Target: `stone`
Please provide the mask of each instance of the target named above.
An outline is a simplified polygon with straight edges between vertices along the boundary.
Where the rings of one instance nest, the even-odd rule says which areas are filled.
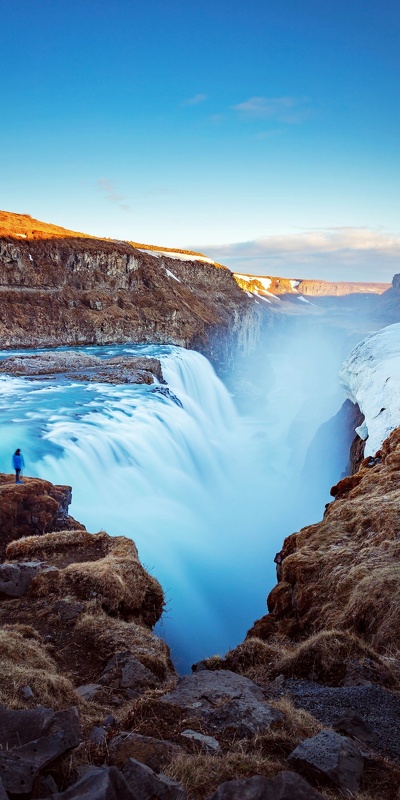
[[[32,709],[10,710],[2,706],[0,710],[0,746],[4,751],[15,747],[19,747],[32,741],[55,732],[65,729],[69,730],[78,743],[80,738],[79,714],[75,707],[56,713],[53,709],[42,706]]]
[[[35,696],[30,686],[26,685],[21,688],[21,697],[25,700],[30,700],[34,698]]]
[[[33,792],[34,797],[41,798],[51,798],[53,794],[58,792],[58,788],[56,783],[53,777],[49,774],[50,775],[39,776],[34,783]]]
[[[107,737],[107,732],[105,728],[101,726],[94,726],[90,731],[88,735],[88,741],[95,745],[100,745],[106,743]]]
[[[101,684],[114,688],[129,689],[135,691],[141,690],[157,684],[157,680],[154,674],[148,669],[134,656],[129,652],[117,652],[107,664],[100,679]]]
[[[255,776],[248,779],[227,781],[220,785],[208,800],[323,800],[322,795],[300,776],[290,771],[283,771],[273,778],[269,779],[262,776]]]
[[[31,791],[33,783],[41,770],[60,755],[79,744],[80,736],[79,714],[75,706],[57,713],[52,709],[41,707],[34,709],[13,711],[0,707],[0,769],[4,786],[7,792],[23,794]]]
[[[230,727],[238,737],[252,736],[257,732],[268,728],[276,721],[283,718],[283,714],[275,709],[265,702],[262,688],[247,678],[227,670],[210,671],[202,670],[191,675],[180,678],[174,690],[162,696],[161,701],[170,702],[189,711],[193,715],[201,718],[213,732],[221,731]]]
[[[136,760],[132,758],[130,758],[122,771],[130,788],[133,792],[135,800],[186,800],[186,795],[181,787],[177,782],[162,774],[156,775],[152,769]]]
[[[165,766],[171,762],[173,758],[185,752],[179,745],[162,739],[158,739],[132,732],[121,732],[111,739],[108,744],[109,760],[111,764],[121,767],[126,763],[128,758],[132,758],[145,764],[157,773],[162,771]]]
[[[105,766],[103,767],[91,767],[85,771],[82,777],[70,787],[61,793],[56,793],[52,795],[52,800],[94,800],[137,800],[136,796],[132,792],[125,778],[117,768]]]
[[[116,720],[114,716],[111,714],[110,714],[104,719],[103,724],[103,726],[107,728],[107,727],[111,727],[115,725],[116,724]]]
[[[0,768],[2,780],[6,791],[13,794],[25,794],[31,791],[35,779],[41,770],[69,749],[78,745],[79,741],[71,734],[60,731],[29,742],[20,747],[16,747],[0,752]]]
[[[9,563],[0,564],[0,596],[3,595],[7,597],[20,597],[26,594],[30,586],[32,579],[40,572],[54,570],[54,567],[50,567],[43,562],[37,561],[31,561],[33,562]]]
[[[99,684],[91,683],[93,684],[85,684],[80,686],[75,689],[80,698],[86,701],[90,701],[94,699],[99,692],[103,691],[103,687]]]
[[[354,711],[349,709],[346,713],[337,718],[332,725],[335,731],[350,737],[355,738],[362,742],[371,746],[375,746],[379,742],[379,738],[368,723],[367,723]]]
[[[350,739],[330,730],[325,730],[317,735],[300,743],[288,757],[288,762],[292,767],[314,783],[338,788],[344,792],[357,792],[364,766],[364,760],[357,747]]]
[[[220,752],[221,748],[218,741],[213,737],[201,734],[196,731],[188,729],[181,732],[181,736],[183,736],[187,738],[197,742],[203,746],[207,750],[213,752]]]

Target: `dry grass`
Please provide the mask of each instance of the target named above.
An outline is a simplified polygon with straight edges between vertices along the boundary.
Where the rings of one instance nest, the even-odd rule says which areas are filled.
[[[331,503],[321,523],[307,527],[285,540],[282,551],[282,579],[269,595],[268,604],[270,615],[255,626],[255,632],[266,639],[277,632],[294,640],[302,639],[320,631],[335,629],[354,635],[369,647],[383,656],[400,659],[400,428],[397,428],[383,445],[377,464],[371,469],[364,460],[354,480],[346,479],[338,484],[335,502]]]
[[[287,769],[286,757],[303,739],[317,734],[323,728],[311,715],[304,711],[295,708],[287,698],[272,704],[282,712],[285,716],[270,729],[250,740],[245,739],[234,742],[228,739],[223,743],[224,753],[212,755],[200,753],[176,757],[166,771],[170,776],[182,783],[189,800],[205,800],[223,781],[248,778],[257,775],[272,777],[283,769]]]
[[[49,706],[57,710],[78,702],[78,697],[71,682],[67,678],[60,675],[57,666],[46,650],[42,642],[33,628],[25,625],[5,625],[0,630],[0,702],[10,708],[16,709],[31,706],[44,705]],[[29,701],[22,700],[21,689],[25,686],[29,686],[34,694],[34,698]]]
[[[133,618],[141,620],[146,624],[153,625],[160,617],[164,608],[164,597],[162,589],[157,580],[148,574],[139,561],[137,549],[133,541],[124,537],[111,537],[103,531],[94,535],[80,530],[46,534],[42,536],[27,537],[11,543],[7,550],[7,557],[12,560],[37,558],[45,560],[50,564],[57,567],[60,571],[40,574],[32,581],[31,596],[40,597],[55,594],[62,596],[72,596],[81,600],[96,598],[109,613],[121,615],[128,619]]]
[[[277,759],[267,757],[256,751],[249,753],[245,748],[240,752],[232,752],[219,755],[196,754],[178,756],[165,771],[167,775],[179,782],[183,787],[189,800],[206,800],[217,788],[222,783],[229,780],[249,778],[256,774],[271,777],[282,769],[281,763]]]
[[[162,681],[175,672],[170,659],[168,646],[143,625],[108,616],[98,608],[93,608],[93,612],[82,614],[78,619],[75,627],[76,631],[83,635],[90,649],[94,648],[98,651],[102,651],[105,659],[112,657],[117,651],[130,651],[141,663],[155,674]]]
[[[29,558],[47,559],[51,557],[52,563],[56,563],[59,556],[68,559],[72,551],[73,555],[85,553],[92,554],[94,558],[100,558],[111,552],[122,557],[126,556],[138,558],[138,551],[133,541],[124,537],[111,537],[104,531],[94,534],[79,529],[48,533],[43,535],[25,537],[11,542],[7,548],[6,555],[9,560],[19,560]],[[80,555],[80,560],[84,560]]]

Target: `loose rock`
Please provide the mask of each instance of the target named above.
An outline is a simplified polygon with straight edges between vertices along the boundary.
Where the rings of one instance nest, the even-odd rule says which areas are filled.
[[[320,785],[328,785],[336,787],[343,791],[353,792],[357,791],[364,766],[364,760],[357,747],[349,738],[341,736],[337,733],[329,730],[324,730],[316,736],[301,742],[288,757],[289,764],[306,777]]]

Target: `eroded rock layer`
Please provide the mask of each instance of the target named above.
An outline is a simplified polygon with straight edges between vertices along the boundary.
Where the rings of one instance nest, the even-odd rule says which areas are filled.
[[[204,260],[180,260],[159,252],[155,254],[144,252],[127,243],[75,235],[61,229],[36,231],[33,219],[24,233],[16,233],[9,218],[3,225],[0,240],[0,348],[96,344],[113,342],[172,343],[200,350],[216,363],[221,359],[229,360],[232,351],[238,347],[244,350],[258,338],[262,315],[262,311],[238,286],[229,270]]]

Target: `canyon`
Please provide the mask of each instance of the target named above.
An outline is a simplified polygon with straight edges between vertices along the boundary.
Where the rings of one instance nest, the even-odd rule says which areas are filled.
[[[103,798],[205,800],[336,798],[351,794],[360,800],[397,800],[400,774],[398,740],[400,661],[398,650],[398,499],[400,474],[398,385],[400,341],[396,323],[399,318],[399,275],[389,285],[339,285],[272,277],[236,276],[200,254],[101,240],[40,223],[26,215],[0,213],[2,376],[7,433],[18,420],[41,473],[17,486],[2,462],[0,524],[1,537],[0,596],[2,671],[2,783],[3,797]],[[143,529],[148,537],[159,496],[162,500],[155,546],[168,562],[172,540],[158,537],[169,519],[198,533],[194,558],[209,570],[210,620],[243,614],[249,633],[223,656],[211,652],[194,665],[192,674],[178,677],[158,621],[165,614],[169,581],[152,575],[153,560],[135,541]],[[277,583],[268,596],[268,613],[252,624],[239,593],[246,576],[267,586],[265,556],[252,532],[255,520],[276,500],[282,511],[270,523],[278,529]],[[124,518],[115,509],[132,500],[131,464],[139,476],[148,455],[133,432],[150,400],[153,406],[143,439],[158,456],[154,495],[142,481],[131,512],[132,530],[120,527]],[[347,448],[356,432],[354,475],[340,475],[349,457],[330,448],[347,426]],[[207,357],[225,379],[239,407],[256,409],[243,428],[228,395],[199,353]],[[321,495],[312,499],[317,473],[335,482],[325,512]],[[341,415],[330,375],[340,367],[347,404]],[[193,517],[184,515],[177,496],[188,490],[192,472],[196,475],[196,494],[189,494]],[[89,534],[84,526],[99,513],[110,533]],[[112,453],[119,470],[111,501],[106,492]],[[185,455],[186,483],[181,483],[175,461],[179,442]],[[197,516],[215,503],[208,530],[197,527]],[[97,492],[89,503],[88,482],[98,456]],[[183,569],[181,605],[195,575]],[[197,422],[204,434],[183,440],[184,431]],[[231,580],[227,601],[220,598],[225,570]],[[184,636],[197,638],[193,610]],[[54,485],[48,476],[67,476],[72,486]],[[257,479],[246,460],[246,452],[256,454]],[[230,557],[236,549],[242,563],[237,572]],[[279,408],[289,416],[286,428],[279,425]],[[75,492],[80,513],[68,514]],[[183,545],[174,557],[187,567]],[[231,442],[226,461],[222,459],[222,443]],[[286,457],[292,471],[280,472]],[[162,495],[166,463],[170,473]],[[305,527],[293,534],[297,518]],[[284,525],[283,506],[291,506]],[[180,354],[179,347],[199,352]]]

